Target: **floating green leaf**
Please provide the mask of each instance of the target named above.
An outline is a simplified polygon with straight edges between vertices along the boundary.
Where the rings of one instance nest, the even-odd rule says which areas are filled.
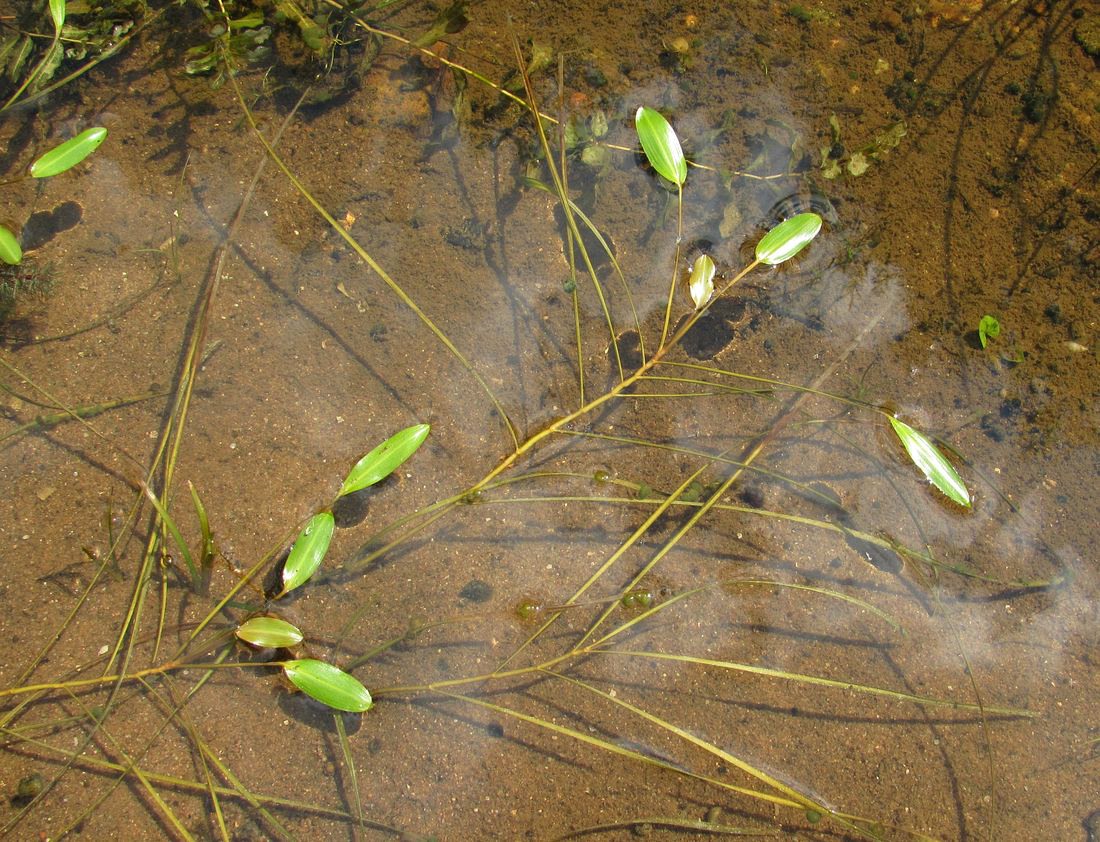
[[[755,253],[758,261],[767,265],[778,265],[795,256],[812,241],[822,226],[822,218],[814,213],[801,213],[784,221],[771,230],[757,243]]]
[[[4,226],[0,225],[0,260],[10,265],[18,265],[22,260],[22,251],[18,240],[12,232]]]
[[[714,285],[713,281],[716,271],[715,263],[708,255],[702,254],[694,261],[689,279],[689,292],[697,310],[709,302],[714,292]]]
[[[890,417],[891,425],[914,463],[931,483],[957,504],[970,508],[971,504],[970,495],[964,483],[950,463],[928,438],[923,434],[896,418]]]
[[[648,161],[660,175],[679,186],[685,184],[687,173],[687,166],[680,143],[673,129],[666,119],[656,110],[644,106],[639,108],[636,114],[636,129],[644,152]]]
[[[363,712],[369,709],[373,704],[369,691],[353,676],[328,663],[313,659],[302,659],[284,663],[284,671],[288,679],[299,689],[311,697],[335,709],[351,712]]]
[[[282,572],[283,587],[278,596],[283,596],[308,581],[320,566],[329,547],[335,526],[334,518],[331,512],[323,511],[313,516],[300,533],[287,559]]]
[[[279,618],[264,616],[257,616],[246,621],[237,628],[235,634],[241,640],[254,646],[268,648],[293,648],[303,641],[303,634],[297,627]]]
[[[107,136],[107,128],[97,127],[88,129],[48,151],[38,158],[30,167],[30,176],[37,178],[44,178],[54,176],[66,171],[81,162],[97,148]]]
[[[361,458],[348,474],[337,497],[346,495],[370,486],[387,477],[411,456],[421,445],[430,431],[430,424],[417,424],[404,429],[395,434]]]
[[[983,349],[987,347],[990,340],[997,338],[999,336],[1001,328],[999,321],[991,315],[982,315],[979,323],[978,330],[979,340]]]

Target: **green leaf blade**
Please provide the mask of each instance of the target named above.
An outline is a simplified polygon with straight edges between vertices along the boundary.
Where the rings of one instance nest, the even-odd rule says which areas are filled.
[[[648,161],[661,176],[681,187],[686,180],[687,166],[681,145],[672,127],[662,114],[654,109],[642,105],[636,113],[636,129],[644,152]]]
[[[48,151],[32,163],[29,174],[35,178],[51,177],[67,171],[78,164],[95,151],[107,136],[107,128],[97,127],[88,129]]]
[[[284,672],[289,680],[300,690],[314,699],[334,709],[356,713],[368,711],[374,705],[369,691],[353,676],[328,663],[313,659],[301,659],[284,664]]]
[[[767,265],[777,265],[791,259],[804,249],[817,235],[822,225],[822,218],[816,213],[802,213],[785,220],[770,231],[756,244],[755,255],[757,260]]]
[[[713,280],[716,273],[716,267],[712,258],[703,253],[694,261],[689,278],[689,293],[697,310],[709,302],[714,293],[714,285]]]
[[[59,37],[63,27],[66,15],[66,0],[49,0],[49,10],[55,29],[55,34]]]
[[[429,434],[430,424],[417,424],[404,429],[395,434],[360,459],[348,474],[338,494],[338,498],[375,484],[388,476],[415,453]]]
[[[980,344],[983,349],[987,348],[990,341],[1000,336],[1001,326],[998,320],[994,316],[986,314],[982,316],[979,323],[978,330]]]
[[[323,511],[313,516],[299,534],[285,563],[282,574],[283,587],[277,598],[281,597],[304,584],[312,577],[321,564],[328,550],[334,530],[335,522],[331,512]]]
[[[931,483],[950,499],[963,507],[970,508],[972,504],[969,492],[965,484],[951,464],[926,436],[893,416],[889,419],[894,430],[913,462]]]
[[[265,648],[291,648],[300,644],[304,638],[303,633],[295,626],[279,618],[266,616],[258,616],[249,619],[238,627],[235,632],[236,636],[243,641],[254,646]]]
[[[18,240],[12,232],[4,226],[0,225],[0,260],[10,265],[19,265],[22,261],[22,250]]]

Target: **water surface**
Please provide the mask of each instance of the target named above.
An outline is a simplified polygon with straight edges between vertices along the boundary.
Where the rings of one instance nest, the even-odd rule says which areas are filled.
[[[590,244],[613,328],[587,275],[571,280],[563,217],[537,140],[530,114],[489,86],[391,38],[361,71],[365,52],[343,48],[293,116],[291,107],[317,70],[291,26],[275,32],[276,56],[238,73],[244,100],[291,172],[469,360],[524,441],[581,406],[578,355],[589,402],[618,381],[610,335],[618,335],[626,376],[640,364],[634,312],[649,355],[658,347],[673,268],[706,251],[727,281],[751,258],[753,242],[788,211],[810,208],[830,216],[821,236],[791,266],[749,273],[684,341],[654,373],[681,379],[642,383],[541,440],[499,477],[516,481],[469,497],[364,566],[386,524],[473,487],[516,447],[479,382],[266,158],[231,85],[183,74],[184,51],[206,37],[194,9],[166,10],[121,52],[45,101],[2,115],[6,171],[17,174],[39,150],[90,125],[107,126],[110,140],[79,169],[44,183],[9,185],[4,212],[58,277],[50,298],[23,297],[4,321],[3,608],[4,790],[38,774],[47,789],[29,808],[17,798],[2,817],[11,836],[221,837],[242,838],[631,838],[653,832],[690,840],[737,828],[799,836],[968,839],[1091,838],[1096,832],[1096,522],[1090,491],[1097,474],[1097,94],[1095,64],[1074,35],[1096,17],[1083,3],[895,3],[854,16],[844,4],[472,4],[468,24],[433,48],[445,58],[518,92],[512,43],[551,59],[531,71],[541,111],[590,135],[566,161],[571,197],[611,244],[634,307],[608,259]],[[377,697],[374,710],[344,719],[352,776],[331,711],[284,686],[275,667],[183,668],[172,656],[253,565],[270,558],[186,653],[200,664],[261,659],[219,636],[264,604],[262,584],[304,520],[331,501],[351,463],[398,428],[430,422],[430,442],[393,478],[337,507],[337,534],[320,578],[269,608],[304,629],[310,654],[347,666]],[[187,483],[201,494],[219,551],[208,594],[194,593],[171,538],[146,555],[155,513],[130,515],[159,449],[197,330],[201,361],[170,483],[170,511],[193,548],[201,541]],[[637,154],[632,115],[645,104],[668,116],[691,159],[678,252],[676,196]],[[878,407],[939,439],[975,497],[971,511],[950,503],[911,466]],[[745,764],[842,818],[750,798],[730,786],[783,794],[737,767]],[[424,33],[435,11],[417,2],[369,17],[391,33]],[[73,684],[121,668],[108,659],[136,601],[122,683]],[[579,591],[671,492],[685,491],[583,594]],[[608,606],[601,633],[623,629],[604,649],[566,658]],[[947,702],[946,706],[791,679],[796,674]],[[135,396],[144,399],[76,422],[51,415]],[[682,534],[698,505],[734,474],[717,507]],[[983,349],[976,331],[983,314],[997,317],[1002,333]],[[693,308],[684,290],[674,293],[673,329]],[[516,651],[565,603],[577,603],[520,652]]]

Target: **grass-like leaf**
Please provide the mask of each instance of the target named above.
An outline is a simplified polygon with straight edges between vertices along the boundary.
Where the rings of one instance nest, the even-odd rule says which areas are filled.
[[[21,263],[22,259],[22,250],[17,238],[10,230],[2,225],[0,225],[0,260],[10,265],[17,265]]]
[[[187,481],[200,528],[202,543],[199,565],[202,579],[200,591],[205,594],[208,590],[213,571],[213,565],[216,553],[213,535],[206,510],[193,483]]]
[[[996,707],[912,694],[881,687],[856,683],[851,681],[832,679],[810,674],[798,673],[756,665],[663,652],[616,649],[601,650],[604,654],[672,661],[730,670],[806,684],[838,689],[918,704],[922,706],[948,708],[996,715],[1028,718],[1036,716],[1034,712],[1021,708]]]
[[[283,586],[280,597],[299,587],[311,578],[322,562],[330,544],[335,525],[334,518],[331,512],[323,511],[313,516],[300,533],[284,566],[282,574]]]
[[[404,429],[395,434],[360,459],[348,474],[339,492],[338,498],[375,484],[388,476],[402,464],[419,448],[430,432],[430,424],[417,424]]]
[[[969,508],[972,504],[968,489],[951,464],[926,436],[895,417],[889,417],[890,423],[914,463],[931,483],[952,500],[962,506]]]
[[[661,176],[682,187],[687,177],[687,166],[681,145],[672,127],[662,114],[652,108],[641,106],[636,113],[636,128],[642,147],[648,161]]]
[[[107,128],[97,127],[88,129],[48,151],[38,158],[30,167],[30,176],[37,178],[44,178],[58,175],[77,165],[98,148],[107,135]]]
[[[177,525],[166,507],[147,485],[143,484],[142,488],[147,498],[159,514],[165,527],[175,543],[187,567],[193,587],[197,587],[200,581],[198,569],[194,562],[192,554]]]
[[[311,697],[334,709],[350,712],[363,712],[371,708],[373,703],[370,693],[355,677],[332,665],[322,661],[313,659],[301,659],[285,663],[283,667],[287,677],[297,688]]]
[[[770,231],[757,243],[755,254],[757,260],[767,265],[777,265],[791,259],[807,246],[821,230],[822,218],[814,213],[802,213],[785,220]]]
[[[255,646],[267,648],[290,648],[296,646],[302,642],[304,636],[300,629],[280,618],[264,616],[258,616],[247,620],[236,629],[235,634],[240,640]]]

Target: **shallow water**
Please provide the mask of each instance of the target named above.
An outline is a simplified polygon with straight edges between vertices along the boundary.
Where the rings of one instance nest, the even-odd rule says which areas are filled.
[[[1073,32],[1090,19],[1082,3],[894,4],[855,16],[842,4],[476,4],[443,55],[497,82],[512,72],[511,33],[555,57],[532,78],[544,114],[608,118],[606,164],[568,159],[572,197],[612,243],[651,355],[659,340],[676,254],[677,201],[634,152],[633,112],[648,104],[669,117],[694,164],[685,189],[681,264],[706,249],[727,281],[741,268],[781,199],[833,208],[836,217],[793,265],[748,274],[669,358],[658,374],[703,379],[742,391],[656,380],[579,418],[542,440],[500,477],[529,479],[484,490],[363,566],[387,523],[474,486],[514,449],[506,427],[478,382],[268,161],[230,86],[181,73],[197,17],[169,10],[121,53],[41,105],[0,116],[9,174],[82,127],[106,125],[110,139],[73,173],[7,187],[4,212],[58,277],[49,299],[22,298],[5,322],[1,626],[10,647],[0,666],[6,698],[0,784],[7,793],[36,773],[48,788],[26,811],[17,798],[0,818],[11,836],[221,837],[242,838],[631,838],[653,832],[691,840],[735,827],[813,838],[856,836],[844,816],[883,838],[1090,839],[1097,833],[1096,523],[1090,488],[1097,475],[1097,74]],[[580,405],[573,298],[557,198],[522,183],[527,173],[549,184],[529,115],[488,87],[390,40],[360,79],[287,117],[305,76],[248,68],[237,77],[260,127],[307,189],[469,359],[525,441]],[[330,502],[353,461],[399,428],[431,422],[430,441],[390,480],[337,506],[337,534],[320,577],[269,608],[302,627],[311,654],[355,667],[378,704],[343,721],[356,773],[351,776],[331,712],[283,685],[272,667],[186,668],[173,655],[250,567],[266,562],[187,654],[198,663],[259,661],[218,636],[264,604],[260,586],[305,519]],[[170,511],[193,548],[200,540],[187,482],[207,508],[219,553],[208,596],[191,591],[176,547],[144,557],[154,513],[127,518],[173,413],[188,345],[201,329],[200,364],[171,481]],[[608,261],[596,255],[613,330],[586,275],[576,281],[587,401],[616,383],[610,336],[634,330],[632,310]],[[877,406],[942,440],[975,498],[971,512],[949,503],[911,467]],[[579,591],[667,495],[697,472],[702,499],[737,469],[715,455],[748,464],[700,522],[680,537],[696,507],[673,505],[589,588]],[[108,660],[136,595],[142,599],[126,675],[103,718],[111,683],[73,684],[120,668]],[[389,31],[424,32],[434,13],[417,2],[383,19]],[[813,800],[836,818],[753,798],[729,786]],[[145,399],[77,421],[37,417],[133,396]],[[607,651],[572,652],[607,605]],[[516,674],[488,678],[561,604],[578,603],[507,663]],[[984,313],[998,317],[1003,333],[983,350],[976,328]],[[715,373],[715,369],[816,389],[815,395]],[[949,702],[941,706],[847,687],[852,684]],[[900,557],[867,537],[906,547],[936,563]],[[692,309],[682,289],[674,297],[673,327]],[[627,374],[637,352],[621,341]]]

